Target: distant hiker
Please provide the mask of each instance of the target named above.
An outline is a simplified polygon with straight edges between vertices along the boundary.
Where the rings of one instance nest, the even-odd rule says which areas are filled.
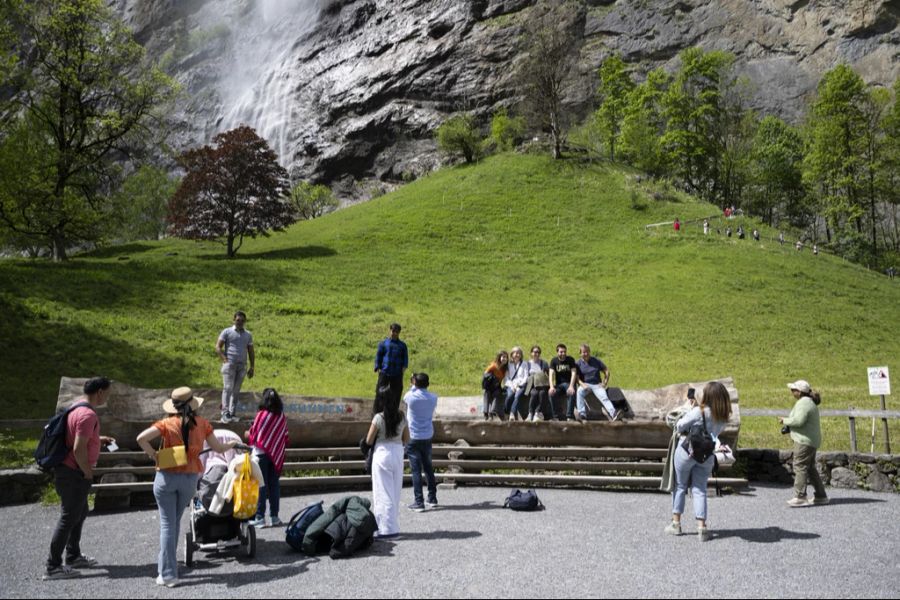
[[[755,241],[760,241],[760,234],[758,229],[754,228],[752,232],[752,235]]]
[[[704,219],[703,226],[703,231],[704,235],[708,235],[709,233],[710,227],[708,219]]]
[[[586,398],[588,393],[592,393],[606,410],[610,421],[617,421],[621,416],[621,411],[615,409],[607,394],[606,390],[610,376],[610,369],[599,359],[592,356],[590,347],[583,343],[580,347],[580,360],[576,363],[578,383],[577,398],[577,410],[576,419],[580,421],[587,419],[587,405]]]
[[[679,232],[681,228],[681,224],[679,219],[676,217],[673,224],[674,230],[675,232]]]
[[[96,567],[98,560],[82,554],[80,545],[82,534],[82,528],[89,511],[88,496],[92,485],[93,471],[100,453],[101,445],[115,442],[114,438],[100,435],[100,424],[96,409],[106,404],[110,391],[111,381],[103,376],[87,380],[83,387],[84,397],[76,400],[73,406],[81,404],[69,412],[66,418],[65,444],[69,450],[65,458],[54,470],[54,487],[60,498],[60,516],[53,534],[43,580],[51,580],[77,577],[81,573],[75,569]],[[65,564],[63,564],[63,551],[65,551]]]
[[[817,256],[819,252],[818,253],[818,249],[817,244],[814,244],[813,247],[813,254]]]
[[[225,329],[220,333],[216,345],[216,351],[222,363],[221,372],[223,379],[223,388],[221,406],[221,423],[238,422],[241,420],[234,413],[235,401],[239,396],[244,377],[250,378],[254,377],[255,361],[255,354],[252,335],[245,327],[247,317],[243,311],[236,311],[233,316],[233,326]],[[248,370],[246,365],[248,357],[250,365]]]
[[[727,226],[725,230],[725,235],[730,238],[732,235],[732,230],[730,226]]]
[[[732,210],[730,207],[726,207],[724,210],[724,216],[726,219],[731,218],[732,214]]]
[[[737,234],[739,239],[745,239],[745,231],[741,225],[740,224],[737,230]]]
[[[803,244],[801,240],[797,240],[795,247],[797,251],[802,251],[803,247]]]
[[[783,426],[787,426],[793,443],[794,497],[786,502],[790,507],[829,504],[829,499],[816,467],[816,452],[821,443],[821,435],[820,418],[818,406],[822,401],[819,393],[811,389],[810,384],[803,379],[786,385],[793,396],[797,400],[788,417],[779,419]],[[807,484],[812,484],[815,496],[811,499],[807,498]]]
[[[505,350],[500,350],[494,359],[483,372],[482,380],[483,398],[483,413],[485,421],[494,417],[504,418],[505,400],[502,387],[508,370],[509,356]]]
[[[785,240],[783,232],[779,232],[778,240],[780,245],[784,245]]]
[[[378,376],[376,387],[376,412],[381,412],[384,408],[384,403],[389,399],[398,406],[403,390],[404,384],[403,377],[409,361],[407,345],[399,339],[401,324],[394,322],[389,327],[390,335],[380,342],[377,349],[375,360],[374,369]]]
[[[415,501],[409,505],[409,509],[418,512],[437,505],[437,489],[432,460],[433,417],[436,409],[438,399],[436,395],[428,391],[430,382],[427,373],[415,373],[411,379],[412,387],[403,398],[407,408],[407,421],[409,428],[409,441],[406,446],[406,452],[409,459]],[[422,489],[422,473],[424,473],[429,494],[426,501]]]
[[[518,420],[527,414],[527,402],[522,402],[528,375],[528,363],[523,361],[524,354],[521,347],[515,345],[510,352],[510,360],[504,380],[504,385],[506,392],[505,411],[508,417]]]
[[[574,358],[567,355],[567,346],[561,343],[557,345],[557,356],[551,360],[549,373],[550,383],[549,393],[552,411],[555,418],[562,421],[568,419],[575,420],[575,410],[576,400],[575,396],[577,383],[577,368]]]

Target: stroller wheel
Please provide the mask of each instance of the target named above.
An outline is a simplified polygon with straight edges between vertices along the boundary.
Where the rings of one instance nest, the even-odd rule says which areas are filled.
[[[247,526],[247,535],[244,541],[244,551],[247,558],[254,558],[256,553],[256,535],[254,526]]]
[[[192,567],[193,563],[194,541],[192,532],[185,532],[184,560],[186,567]]]

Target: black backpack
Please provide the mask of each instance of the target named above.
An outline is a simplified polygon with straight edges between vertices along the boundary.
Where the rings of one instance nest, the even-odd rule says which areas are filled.
[[[323,505],[324,501],[320,501],[307,506],[293,516],[290,521],[286,529],[286,541],[295,551],[302,551],[302,544],[308,528],[314,521],[324,513]]]
[[[517,489],[509,494],[504,503],[504,507],[517,511],[532,511],[543,510],[544,506],[539,499],[536,493],[533,489],[524,491]]]
[[[701,413],[702,421],[698,423],[693,423],[688,436],[685,449],[692,458],[699,463],[705,463],[707,459],[715,453],[715,442],[707,429],[705,415],[701,408]]]
[[[70,449],[66,444],[67,423],[68,415],[77,408],[91,405],[86,402],[75,404],[53,416],[44,427],[39,442],[33,454],[38,467],[44,471],[50,471],[63,462]]]

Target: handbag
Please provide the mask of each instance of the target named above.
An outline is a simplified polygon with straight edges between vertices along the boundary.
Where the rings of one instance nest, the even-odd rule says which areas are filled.
[[[244,520],[253,517],[257,512],[259,497],[259,483],[252,477],[252,473],[249,453],[244,454],[244,459],[239,468],[238,474],[234,482],[234,511],[233,515],[235,519]]]
[[[185,446],[183,445],[164,447],[164,439],[160,444],[160,448],[157,453],[157,467],[160,469],[169,469],[188,465],[188,463]]]

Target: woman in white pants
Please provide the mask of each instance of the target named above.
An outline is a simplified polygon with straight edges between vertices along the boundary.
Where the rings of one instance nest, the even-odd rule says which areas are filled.
[[[370,427],[366,440],[369,445],[374,447],[372,467],[373,510],[378,526],[376,537],[383,538],[396,537],[399,533],[399,515],[403,478],[403,460],[404,448],[410,439],[405,416],[399,410],[399,403],[387,400],[383,411],[376,414]]]

